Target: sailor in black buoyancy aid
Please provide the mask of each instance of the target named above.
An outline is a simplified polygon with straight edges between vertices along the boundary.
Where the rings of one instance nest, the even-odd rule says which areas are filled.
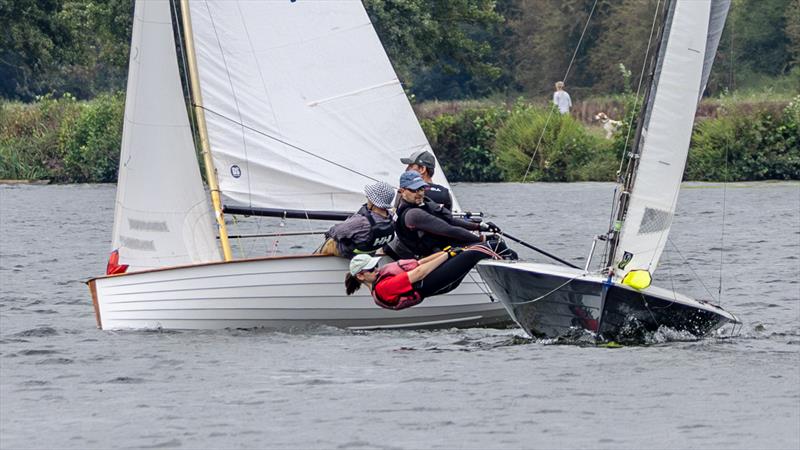
[[[399,191],[401,198],[394,220],[397,239],[385,251],[396,259],[419,258],[427,256],[450,246],[465,246],[486,242],[486,237],[472,233],[471,231],[500,232],[499,228],[490,223],[477,223],[454,218],[450,212],[439,204],[425,199],[424,195],[426,184],[416,171],[407,171],[401,175]],[[500,240],[494,240],[496,249]],[[508,248],[503,245],[499,250],[503,251]]]
[[[343,222],[332,227],[325,233],[326,241],[317,253],[351,258],[356,254],[373,254],[394,238],[394,226],[389,212],[394,196],[394,187],[384,182],[377,183],[365,186],[365,194],[368,202],[360,208],[358,212]]]
[[[406,171],[412,170],[418,172],[427,184],[425,196],[434,202],[440,204],[447,210],[452,211],[452,197],[449,190],[444,186],[434,183],[432,179],[435,172],[436,164],[436,160],[434,156],[430,151],[418,151],[412,154],[407,158],[400,158],[401,163],[407,164]]]

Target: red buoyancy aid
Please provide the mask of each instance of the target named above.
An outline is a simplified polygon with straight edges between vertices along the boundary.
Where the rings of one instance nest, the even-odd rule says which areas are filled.
[[[391,299],[383,299],[378,296],[376,289],[379,282],[388,277],[396,276],[414,269],[419,266],[418,261],[413,259],[407,259],[387,264],[379,269],[378,276],[372,286],[371,292],[374,300],[377,305],[383,308],[394,310],[404,309],[419,304],[424,299],[416,290],[412,289],[405,293],[398,295]],[[386,300],[394,300],[391,302]]]

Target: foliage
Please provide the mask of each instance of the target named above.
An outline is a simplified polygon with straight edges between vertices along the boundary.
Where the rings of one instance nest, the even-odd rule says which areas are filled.
[[[596,174],[589,170],[607,171],[611,153],[608,146],[598,138],[587,133],[583,126],[569,115],[561,115],[554,109],[543,109],[523,104],[517,104],[501,128],[497,131],[495,151],[506,181],[580,181],[592,179],[611,179],[611,173]]]
[[[497,95],[509,99],[523,93],[529,97],[543,98],[551,93],[554,82],[567,77],[567,89],[575,101],[595,96],[621,94],[624,88],[614,68],[623,63],[632,73],[634,85],[638,82],[654,17],[659,0],[565,0],[363,0],[368,13],[400,79],[414,99],[463,99]],[[124,89],[131,31],[133,0],[0,0],[0,98],[31,101],[38,95],[71,93],[80,100]],[[710,95],[764,84],[766,78],[785,77],[800,67],[800,0],[733,0],[708,88]],[[579,48],[578,44],[593,5],[597,4]],[[789,89],[800,90],[797,75]]]
[[[453,98],[462,97],[466,94],[483,94],[488,86],[497,79],[501,72],[492,59],[493,51],[488,39],[498,30],[503,18],[495,10],[495,0],[459,0],[439,1],[417,0],[364,0],[364,4],[380,38],[395,68],[405,85],[412,93],[434,98],[438,92],[447,90]],[[430,92],[430,85],[435,83],[443,88]],[[417,83],[416,77],[426,79],[427,83]]]
[[[31,101],[38,95],[70,92],[81,98],[90,98],[102,92],[121,89],[125,80],[132,16],[132,2],[128,0],[0,0],[0,72],[0,97]]]
[[[46,179],[65,180],[59,147],[59,131],[64,118],[78,114],[78,106],[73,97],[66,96],[58,100],[49,95],[38,99],[36,103],[27,104],[0,102],[0,179]]]
[[[36,102],[29,104],[1,102],[0,107],[0,179],[49,179],[59,182],[111,182],[116,180],[122,125],[123,99],[121,94],[103,95],[90,102],[79,102],[70,94],[57,99],[50,95],[38,98]]]
[[[68,179],[79,182],[116,182],[119,160],[119,152],[121,140],[123,109],[124,102],[121,94],[115,95],[101,95],[89,103],[82,104],[80,113],[76,116],[70,117],[62,123],[59,138],[59,146],[63,157],[65,174]]]
[[[503,120],[508,114],[504,107],[487,107],[478,109],[469,109],[453,114],[443,114],[431,119],[422,119],[421,124],[450,181],[469,181],[492,182],[502,180],[502,174],[492,151],[496,132]]]
[[[779,115],[766,110],[759,110],[746,115],[735,104],[717,118],[700,121],[696,126],[691,145],[685,179],[698,180],[733,181],[779,179],[800,180],[800,96],[797,96]]]

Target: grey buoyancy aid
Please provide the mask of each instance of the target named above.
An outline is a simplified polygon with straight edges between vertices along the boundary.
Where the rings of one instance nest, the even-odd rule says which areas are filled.
[[[380,307],[393,310],[399,310],[411,307],[420,303],[423,299],[420,293],[413,289],[405,293],[403,293],[391,299],[383,299],[378,296],[376,289],[379,283],[385,278],[399,275],[412,270],[419,266],[418,260],[409,259],[387,264],[380,268],[378,275],[372,286],[371,293],[375,303]]]
[[[396,212],[395,227],[395,232],[402,243],[412,252],[418,257],[423,257],[434,253],[451,244],[442,237],[438,236],[418,230],[413,230],[408,228],[405,223],[405,216],[408,211],[414,208],[420,208],[431,214],[448,222],[450,221],[451,213],[440,205],[426,198],[423,205],[414,205],[402,201]]]
[[[353,243],[355,248],[354,253],[373,253],[392,240],[395,232],[395,227],[391,220],[387,220],[376,222],[372,216],[372,212],[365,205],[357,212],[368,220],[370,225],[370,232],[367,240]]]

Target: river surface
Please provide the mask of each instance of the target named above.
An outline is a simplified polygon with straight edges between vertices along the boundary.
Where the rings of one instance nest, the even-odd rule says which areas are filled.
[[[289,332],[238,330],[187,332],[110,332],[97,330],[89,293],[82,281],[104,272],[110,245],[115,187],[111,185],[0,186],[0,448],[501,448],[800,448],[800,183],[746,183],[742,184],[685,184],[672,233],[654,284],[720,302],[745,322],[738,336],[690,340],[655,333],[647,346],[614,348],[568,345],[529,340],[519,328],[358,332],[323,327]],[[508,232],[582,266],[593,236],[606,229],[613,185],[603,183],[568,184],[460,184],[454,187],[463,206],[486,212]],[[250,256],[301,251],[319,243],[318,238],[244,240],[237,248]],[[318,229],[328,224],[247,220],[232,227],[247,231]],[[545,262],[542,257],[517,247],[523,257]]]

